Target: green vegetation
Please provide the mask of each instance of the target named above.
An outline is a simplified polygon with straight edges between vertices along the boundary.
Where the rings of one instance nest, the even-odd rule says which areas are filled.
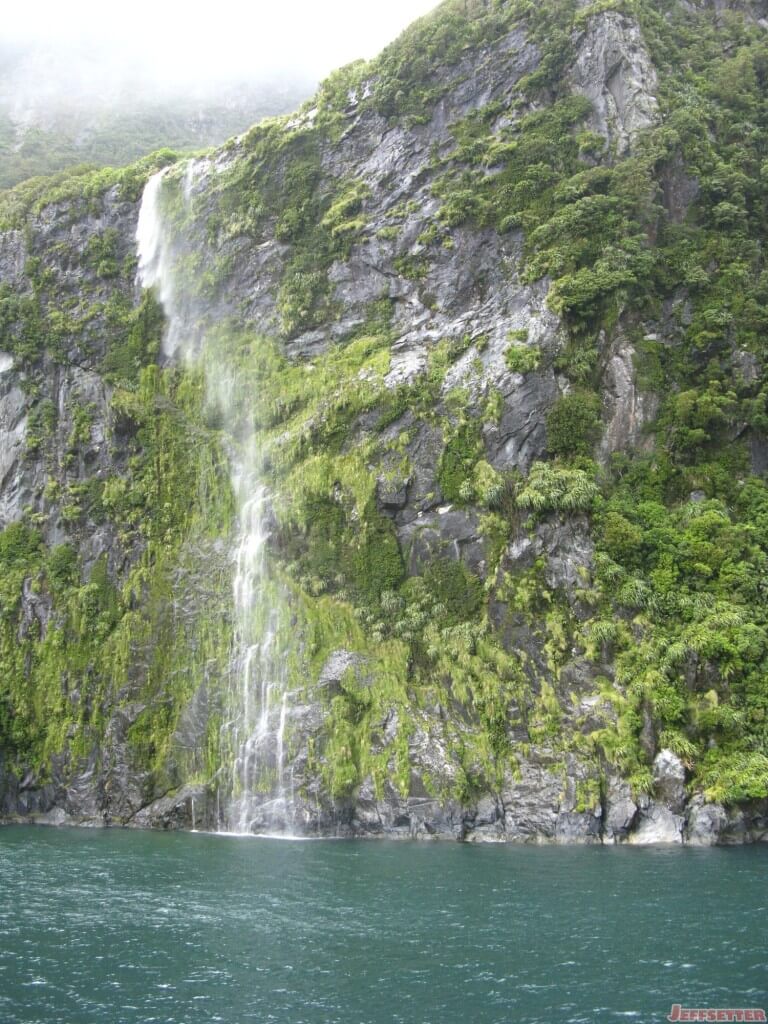
[[[78,166],[91,168],[124,166],[166,146],[181,151],[194,151],[224,142],[263,118],[289,110],[304,99],[306,92],[301,85],[276,89],[265,82],[233,103],[231,96],[211,95],[205,99],[165,98],[162,103],[134,94],[131,105],[117,103],[113,109],[76,100],[64,109],[57,103],[31,98],[31,110],[39,114],[39,122],[19,127],[9,116],[7,99],[0,110],[0,189],[11,188],[28,179],[56,174]],[[18,96],[23,106],[27,85],[16,81],[12,61],[7,61],[3,71],[4,96]]]
[[[157,170],[175,161],[178,155],[168,149],[161,149],[126,168],[107,168],[97,169],[87,166],[77,166],[48,177],[33,177],[8,190],[0,192],[0,230],[21,228],[28,215],[38,213],[48,206],[59,203],[68,205],[68,212],[73,221],[81,214],[100,210],[106,192],[113,187],[118,188],[118,196],[127,201],[138,201],[147,178]]]
[[[541,352],[538,347],[518,342],[513,340],[505,351],[505,360],[510,371],[524,375],[538,369],[541,361]]]
[[[336,314],[328,272],[334,260],[347,258],[351,247],[366,228],[364,208],[369,189],[363,180],[331,181],[323,174],[320,156],[321,133],[308,125],[290,128],[286,119],[270,119],[256,126],[246,136],[245,151],[217,181],[217,214],[206,212],[205,241],[217,236],[222,242],[246,235],[257,242],[272,236],[289,248],[276,302],[284,337],[289,338],[327,323]],[[176,219],[179,232],[199,230],[195,202],[185,206],[179,199],[180,181],[166,183],[166,214]],[[230,269],[224,264],[199,275],[202,284],[215,289]],[[176,268],[188,282],[195,274],[191,266]]]
[[[521,508],[529,509],[536,514],[552,511],[567,512],[579,512],[591,509],[600,490],[588,472],[581,469],[564,468],[554,464],[537,462],[532,468],[524,486],[517,495],[517,503]]]
[[[581,455],[589,455],[600,434],[600,400],[598,395],[589,392],[575,391],[560,398],[551,409],[547,418],[547,450],[552,456],[565,458]]]
[[[120,474],[105,480],[94,477],[67,484],[67,460],[47,489],[51,500],[58,501],[73,541],[46,549],[40,529],[24,521],[0,531],[0,706],[0,740],[7,763],[32,768],[44,780],[52,758],[66,752],[70,772],[80,771],[88,758],[105,750],[105,730],[112,708],[137,702],[143,709],[129,731],[129,748],[136,765],[149,772],[147,790],[179,783],[185,776],[211,774],[201,753],[180,753],[171,742],[181,709],[217,663],[219,684],[225,686],[231,635],[228,610],[230,587],[228,565],[213,553],[214,539],[228,535],[233,514],[227,472],[217,437],[204,424],[204,385],[199,375],[149,365],[137,372],[132,367],[130,389],[116,389],[111,402],[115,427],[122,435],[111,442],[127,445],[127,464]],[[117,533],[129,567],[119,581],[105,556],[86,566],[77,551],[81,540],[99,524],[107,524]],[[34,406],[36,433],[27,445],[29,455],[54,444],[57,412],[48,398]],[[89,446],[93,411],[86,406],[74,405],[67,452]],[[22,590],[35,595],[32,614],[21,611]],[[206,571],[199,572],[204,551]]]
[[[330,794],[343,799],[370,776],[378,793],[387,779],[409,792],[408,738],[437,722],[456,776],[425,783],[464,800],[500,786],[534,745],[546,746],[556,764],[575,752],[603,775],[616,768],[641,792],[652,791],[652,752],[667,746],[685,760],[692,788],[727,803],[768,797],[768,484],[750,471],[767,449],[768,397],[764,366],[768,292],[763,240],[768,232],[768,45],[763,31],[732,12],[720,16],[674,3],[451,0],[420,21],[373,62],[341,69],[320,88],[316,114],[266,122],[251,130],[207,190],[181,202],[182,167],[167,174],[164,212],[189,247],[177,270],[205,301],[225,292],[239,251],[276,237],[284,260],[275,287],[280,339],[257,336],[237,312],[211,329],[200,371],[160,369],[156,364],[162,315],[152,294],[133,301],[133,265],[108,227],[80,246],[31,257],[24,291],[0,285],[0,348],[15,355],[32,400],[26,451],[51,474],[45,499],[69,529],[67,543],[45,547],[45,512],[0,533],[0,744],[40,771],[64,748],[80,759],[101,745],[105,707],[142,705],[128,731],[134,757],[168,787],[192,776],[207,779],[226,758],[214,705],[206,751],[180,756],[173,739],[181,709],[203,681],[225,680],[230,636],[226,565],[214,555],[233,518],[222,449],[254,426],[273,505],[271,583],[289,684],[326,703],[326,728],[308,755]],[[393,125],[424,125],[442,94],[474,72],[476,52],[524,24],[543,57],[506,109],[495,102],[460,119],[424,171],[440,209],[414,253],[396,247],[413,200],[389,210],[380,236],[400,278],[423,283],[436,246],[450,246],[458,226],[494,231],[523,248],[522,283],[549,282],[548,306],[563,319],[563,347],[546,358],[524,331],[512,332],[503,358],[515,375],[555,370],[562,393],[546,415],[546,454],[523,476],[500,469],[495,433],[505,401],[477,371],[473,386],[447,389],[447,373],[473,343],[469,337],[432,343],[425,370],[408,384],[388,386],[394,310],[388,297],[370,304],[364,321],[340,339],[330,330],[339,315],[330,272],[371,229],[376,182],[330,175],[324,158],[354,119],[375,111]],[[587,127],[589,102],[570,93],[562,73],[589,18],[609,8],[637,18],[660,74],[659,118],[622,158]],[[29,232],[35,216],[56,202],[71,219],[103,210],[107,189],[134,200],[149,172],[173,159],[165,152],[124,171],[83,172],[26,184],[1,198],[0,223]],[[660,398],[645,450],[596,465],[605,369],[618,337],[634,347],[639,385]],[[45,391],[43,368],[66,366],[82,355],[93,360],[112,389],[109,438],[118,468],[109,478],[75,474],[93,442],[93,411],[86,400],[59,410]],[[228,366],[239,422],[226,439],[204,397],[205,357]],[[442,498],[458,519],[475,517],[482,558],[441,539],[433,521]],[[566,588],[552,587],[545,542],[562,530],[584,547]],[[79,543],[95,524],[117,530],[125,565],[83,563]],[[591,666],[598,711],[581,719],[569,675],[575,664]],[[359,657],[343,679],[321,691],[314,686],[329,655],[341,648]],[[407,533],[381,494],[420,487]],[[84,271],[81,295],[68,294],[56,266],[65,257]],[[290,341],[317,330],[311,359],[296,359]],[[37,619],[21,616],[23,588],[36,596]],[[579,794],[579,807],[595,805],[597,782]],[[531,555],[513,559],[511,541]]]
[[[530,282],[549,274],[553,281],[549,299],[552,309],[562,316],[574,334],[586,335],[602,322],[614,320],[618,309],[630,297],[645,294],[646,282],[655,262],[647,244],[647,221],[657,211],[652,173],[657,153],[626,160],[613,167],[587,165],[580,143],[580,128],[591,107],[583,97],[565,96],[548,108],[522,117],[497,133],[492,126],[500,112],[490,107],[474,113],[455,126],[456,149],[444,160],[446,171],[436,184],[435,192],[443,201],[440,217],[449,228],[469,221],[504,232],[524,229],[527,261],[523,277]]]
[[[440,463],[438,479],[443,495],[447,501],[463,503],[467,497],[465,486],[472,478],[474,467],[483,452],[479,423],[475,418],[461,422],[453,434],[447,440]]]
[[[768,298],[760,242],[768,226],[762,183],[768,147],[768,111],[765,86],[768,57],[764,35],[732,13],[717,24],[679,5],[611,4],[638,18],[661,76],[661,124],[645,133],[630,156],[609,165],[599,163],[605,144],[582,129],[587,107],[577,98],[555,94],[552,105],[494,127],[501,112],[490,105],[454,126],[455,148],[442,160],[443,174],[436,185],[446,227],[467,223],[525,232],[526,280],[551,276],[550,307],[564,318],[571,338],[558,367],[579,386],[553,407],[547,422],[548,452],[559,460],[577,460],[577,467],[537,464],[517,496],[517,504],[538,514],[596,509],[597,589],[589,591],[595,618],[582,630],[585,638],[607,637],[593,648],[596,657],[616,660],[619,722],[598,738],[601,753],[647,789],[649,782],[647,755],[639,743],[644,708],[658,725],[658,742],[679,752],[710,797],[728,801],[766,796],[764,710],[766,668],[759,583],[763,558],[761,482],[749,479],[745,446],[729,440],[749,429],[764,438],[767,424],[762,365]],[[640,378],[666,395],[656,426],[657,454],[652,458],[617,458],[610,475],[599,480],[581,463],[599,436],[599,401],[595,392],[601,330],[609,337],[620,316],[626,329],[659,308],[664,297],[678,295],[690,305],[678,326],[681,344],[663,347],[637,339]],[[690,214],[682,219],[665,211],[658,180],[682,167],[699,186]],[[506,358],[515,373],[536,369],[526,346],[513,341]],[[718,504],[689,505],[686,497],[697,489]],[[549,71],[543,68],[520,89],[540,88]],[[760,368],[750,376],[740,369],[750,353]],[[601,628],[618,611],[627,627]],[[578,25],[599,10],[595,5],[576,14]],[[548,56],[560,60],[554,44]]]
[[[625,714],[639,717],[644,706],[651,710],[663,743],[701,771],[704,788],[728,802],[745,798],[738,791],[761,776],[755,770],[765,742],[767,623],[761,594],[768,562],[764,535],[759,526],[768,504],[768,487],[756,479],[733,487],[733,512],[716,499],[669,507],[638,490],[642,470],[636,470],[615,487],[599,519],[597,537],[601,550],[597,564],[597,580],[607,609],[617,609],[631,630],[621,628],[609,639],[618,679],[629,696]],[[643,761],[638,747],[628,741],[617,755],[621,768],[635,770]]]

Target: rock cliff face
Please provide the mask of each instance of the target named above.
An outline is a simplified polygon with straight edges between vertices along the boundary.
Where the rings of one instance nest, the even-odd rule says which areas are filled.
[[[621,4],[448,2],[371,63],[340,70],[296,116],[265,123],[210,155],[166,169],[162,201],[180,318],[172,329],[201,350],[198,363],[183,364],[163,336],[162,298],[136,284],[135,236],[143,186],[162,160],[9,193],[0,217],[0,541],[3,680],[0,684],[0,815],[35,820],[219,829],[237,789],[233,747],[232,494],[226,465],[239,441],[205,386],[206,359],[225,361],[241,413],[255,419],[270,495],[270,588],[285,698],[271,703],[248,829],[496,841],[715,843],[764,839],[768,833],[767,686],[768,489],[762,481],[767,423],[763,363],[768,294],[759,241],[767,219],[760,183],[768,157],[768,43],[760,5]]]

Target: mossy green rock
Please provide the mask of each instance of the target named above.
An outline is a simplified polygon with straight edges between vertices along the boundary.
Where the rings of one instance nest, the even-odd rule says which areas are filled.
[[[500,841],[710,842],[767,835],[768,759],[768,411],[764,364],[768,287],[762,244],[768,225],[768,40],[765,3],[599,2],[449,0],[371,62],[339,70],[296,116],[264,122],[228,145],[186,164],[163,152],[130,168],[27,183],[0,198],[0,397],[0,811],[6,815],[182,827],[217,827],[233,757],[221,725],[232,683],[231,549],[234,509],[226,462],[235,440],[205,396],[205,353],[192,368],[161,357],[162,310],[135,286],[134,238],[141,190],[150,172],[168,165],[163,207],[179,242],[176,271],[192,298],[183,328],[232,366],[237,410],[255,420],[271,496],[270,591],[290,697],[286,741],[293,791],[291,827],[307,833],[412,835]]]

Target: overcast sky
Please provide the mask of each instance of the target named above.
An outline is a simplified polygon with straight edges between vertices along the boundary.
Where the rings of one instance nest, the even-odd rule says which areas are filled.
[[[317,79],[336,67],[361,57],[372,57],[411,22],[437,5],[437,0],[386,0],[374,3],[357,0],[220,0],[197,5],[193,0],[128,0],[119,4],[105,0],[6,0],[0,24],[0,39],[11,43],[37,41],[49,48],[82,44],[110,57],[115,67],[142,65],[159,83],[237,77],[257,78],[281,69]]]

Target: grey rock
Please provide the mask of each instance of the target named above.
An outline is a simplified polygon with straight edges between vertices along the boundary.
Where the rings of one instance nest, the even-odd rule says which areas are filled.
[[[103,792],[98,770],[98,757],[96,751],[92,751],[84,766],[70,776],[66,764],[61,763],[59,775],[64,792],[63,803],[69,819],[74,823],[83,824],[104,824],[107,818],[103,812]]]
[[[340,649],[331,653],[325,663],[318,678],[318,686],[328,688],[334,691],[339,691],[343,680],[349,672],[358,682],[362,676],[360,670],[366,660],[360,655],[344,649]]]
[[[732,357],[732,361],[736,370],[740,373],[745,382],[749,384],[754,384],[760,379],[761,369],[758,359],[754,354],[742,349],[733,351]]]
[[[0,279],[16,288],[28,286],[23,277],[27,255],[22,231],[18,230],[0,231]]]
[[[180,750],[192,753],[198,749],[205,736],[208,722],[212,709],[207,686],[203,684],[196,691],[180,715],[173,737],[174,745]]]
[[[386,512],[398,511],[404,509],[408,503],[408,492],[410,480],[390,479],[380,477],[377,482],[377,500],[380,508]]]
[[[655,792],[658,798],[663,801],[672,812],[679,814],[685,806],[686,799],[685,784],[685,769],[680,758],[667,748],[659,752],[653,763],[653,775]]]
[[[210,795],[204,787],[189,785],[176,792],[163,797],[140,809],[130,823],[139,827],[169,830],[188,829],[212,831],[216,828],[215,810]]]
[[[492,794],[480,799],[475,807],[465,814],[464,824],[466,841],[475,842],[502,842],[506,841],[504,810],[498,798]]]
[[[636,829],[629,835],[629,842],[635,845],[682,844],[683,837],[684,818],[680,815],[676,814],[667,806],[651,800],[645,809],[641,809]]]
[[[4,761],[4,751],[0,748],[0,821],[14,820],[26,818],[32,820],[41,815],[45,815],[54,810],[59,801],[60,796],[55,785],[50,784],[39,786],[32,773],[27,771],[21,781]]]
[[[594,766],[585,763],[573,754],[567,754],[566,759],[566,772],[564,789],[561,794],[559,810],[555,828],[555,842],[560,843],[595,843],[601,841],[603,808],[599,802],[590,808],[584,806],[585,801],[581,794],[585,786],[597,782]]]
[[[55,807],[49,811],[35,816],[34,823],[38,825],[45,825],[57,827],[73,824],[73,822],[62,807]]]
[[[462,807],[455,801],[443,802],[434,798],[427,797],[423,798],[408,798],[409,838],[448,838],[456,840],[464,838],[464,816]]]
[[[564,519],[556,514],[545,518],[536,525],[533,535],[520,535],[511,542],[505,553],[499,572],[510,571],[520,572],[529,569],[540,559],[545,559],[545,577],[549,588],[562,591],[573,606],[577,605],[579,600],[578,591],[584,588],[590,576],[594,552],[594,547],[586,517],[574,516]]]
[[[733,806],[726,809],[727,820],[724,827],[719,835],[719,842],[726,845],[760,842],[768,842],[768,800],[750,802],[742,806]]]
[[[471,570],[482,573],[484,566],[484,545],[479,533],[477,513],[453,509],[449,506],[443,506],[435,512],[418,514],[416,518],[398,529],[398,538],[406,557],[409,573],[418,575],[437,558],[446,558],[457,561],[463,560]]]
[[[519,766],[519,778],[508,777],[501,794],[507,840],[511,842],[532,842],[553,841],[556,834],[563,789],[563,778],[561,774],[554,772],[545,764],[527,761]]]
[[[601,461],[607,462],[612,454],[619,451],[648,450],[652,445],[652,439],[643,432],[657,415],[659,405],[658,396],[641,393],[637,387],[634,363],[634,349],[626,340],[619,338],[613,346],[604,374],[603,413],[606,426],[599,447]]]
[[[24,507],[29,501],[31,487],[24,474],[23,457],[26,441],[28,402],[23,392],[16,382],[15,374],[9,370],[0,375],[0,528],[20,519]]]
[[[606,798],[606,809],[603,838],[604,842],[615,843],[626,840],[634,826],[638,813],[638,807],[633,798],[629,784],[619,778],[613,777],[609,781]]]
[[[728,817],[724,807],[716,803],[707,803],[700,794],[694,797],[688,806],[685,830],[685,842],[691,845],[708,846],[719,843],[721,834],[725,831],[728,821]]]
[[[642,706],[642,727],[640,733],[639,740],[641,748],[646,756],[649,760],[655,758],[657,747],[657,729],[651,711],[646,700]]]
[[[592,813],[567,811],[559,814],[556,822],[555,833],[555,841],[562,844],[586,844],[599,842],[601,838],[601,824],[599,818]]]
[[[751,470],[756,475],[761,476],[768,472],[768,438],[754,430],[750,436],[750,442]]]
[[[442,498],[437,480],[437,476],[443,447],[442,433],[439,428],[426,424],[422,424],[414,432],[414,436],[407,446],[407,452],[411,468],[411,476],[408,489],[408,504],[406,509],[397,515],[396,522],[400,525],[410,522],[420,513],[431,510],[439,505]],[[385,440],[395,438],[401,429],[407,429],[411,418],[407,416],[404,423],[400,423],[384,433]]]
[[[583,588],[590,577],[594,552],[594,545],[590,535],[588,520],[582,516],[573,516],[563,521],[551,516],[536,527],[536,542],[541,553],[547,558],[546,577],[548,584],[554,589],[563,589],[570,603],[575,604],[578,599],[577,591]]]
[[[485,440],[490,452],[490,464],[499,471],[515,469],[527,474],[534,462],[543,458],[546,451],[546,416],[560,395],[553,373],[546,371],[528,374],[523,378],[511,378],[501,389],[504,401],[501,419],[498,425],[489,425],[485,432]]]
[[[700,186],[698,180],[688,175],[681,157],[677,154],[662,172],[661,181],[665,209],[673,223],[682,223],[685,219],[691,206],[696,200],[700,193]]]
[[[570,76],[573,90],[591,99],[593,106],[592,129],[604,137],[617,156],[624,156],[630,151],[640,132],[654,123],[658,116],[657,75],[645,46],[637,23],[614,11],[605,11],[590,18],[584,35],[578,44],[578,56]]]
[[[105,733],[103,779],[103,813],[106,823],[114,821],[121,823],[129,822],[152,798],[148,773],[134,768],[128,734],[131,727],[145,708],[144,704],[134,702],[117,708],[110,719]]]

